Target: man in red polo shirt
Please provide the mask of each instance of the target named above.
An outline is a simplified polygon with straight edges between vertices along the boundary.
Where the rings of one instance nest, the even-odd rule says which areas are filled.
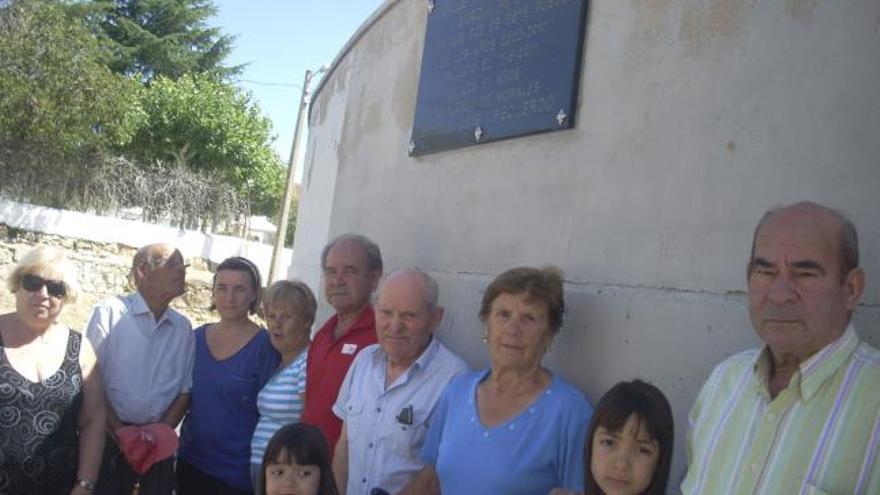
[[[354,234],[344,234],[334,239],[323,249],[321,259],[326,300],[337,312],[317,332],[308,350],[305,404],[300,420],[319,427],[327,439],[332,454],[341,431],[341,420],[331,411],[345,376],[357,353],[367,346],[377,342],[374,315],[369,299],[382,276],[383,266],[380,251],[377,245],[365,236]]]

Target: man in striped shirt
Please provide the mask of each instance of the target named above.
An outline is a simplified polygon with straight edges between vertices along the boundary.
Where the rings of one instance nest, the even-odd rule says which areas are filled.
[[[755,331],[767,346],[733,356],[720,364],[709,377],[691,410],[688,443],[688,474],[681,487],[684,495],[701,494],[880,494],[880,353],[858,338],[851,320],[865,284],[865,274],[859,266],[856,227],[840,213],[815,203],[801,202],[765,213],[755,231],[747,276],[750,315]]]

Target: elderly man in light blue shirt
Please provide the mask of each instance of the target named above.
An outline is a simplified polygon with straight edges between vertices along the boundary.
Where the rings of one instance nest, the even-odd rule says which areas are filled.
[[[114,431],[123,425],[132,424],[136,425],[160,422],[176,427],[188,409],[195,351],[195,345],[189,320],[169,306],[170,301],[184,293],[185,265],[181,252],[166,244],[153,244],[141,248],[134,257],[132,275],[137,291],[129,295],[110,298],[96,305],[85,333],[95,349],[107,399],[108,435],[113,441],[108,441],[96,489],[97,494],[131,493],[136,479],[140,481],[140,495],[170,494],[173,487],[173,458],[157,463],[146,475],[138,477],[119,454]]]
[[[423,465],[418,456],[436,403],[448,382],[457,374],[467,370],[467,365],[432,336],[443,315],[443,308],[437,305],[438,291],[436,282],[427,274],[416,269],[404,269],[392,273],[381,282],[375,308],[376,330],[379,343],[366,348],[357,356],[346,376],[332,411],[344,422],[333,462],[333,469],[339,488],[348,495],[368,495],[374,487],[392,493],[400,490]]]

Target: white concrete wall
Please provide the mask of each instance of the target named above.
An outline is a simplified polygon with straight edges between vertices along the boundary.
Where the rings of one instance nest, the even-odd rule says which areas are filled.
[[[268,276],[273,246],[257,242],[246,241],[235,237],[210,234],[118,218],[31,205],[0,199],[0,222],[21,229],[99,242],[118,243],[133,247],[159,242],[166,242],[176,246],[186,258],[196,256],[218,263],[231,256],[243,256],[253,261],[258,267],[264,279]],[[292,257],[292,249],[285,249],[280,255],[279,273],[286,273]]]
[[[476,313],[483,288],[495,275],[513,266],[553,264],[564,268],[567,278],[568,319],[545,362],[582,388],[594,402],[614,382],[641,376],[654,382],[668,394],[676,411],[677,443],[673,481],[682,475],[687,410],[710,369],[726,356],[757,344],[745,309],[745,270],[752,230],[762,212],[775,205],[808,198],[845,210],[859,227],[868,285],[855,320],[864,339],[880,344],[880,193],[880,3],[875,0],[746,2],[741,0],[595,0],[591,1],[576,128],[411,159],[407,156],[427,13],[424,0],[387,1],[343,50],[317,93],[311,109],[307,175],[304,185],[292,272],[317,283],[320,246],[332,235],[355,230],[379,242],[389,268],[417,265],[437,276],[447,314],[439,336],[476,367],[488,364]],[[319,318],[330,313],[323,302]]]

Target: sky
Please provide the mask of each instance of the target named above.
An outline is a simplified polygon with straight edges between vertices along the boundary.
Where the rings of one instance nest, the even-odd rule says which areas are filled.
[[[236,36],[233,50],[227,60],[227,65],[249,64],[238,77],[237,86],[252,93],[264,114],[271,119],[276,137],[273,147],[286,165],[289,158],[304,74],[307,69],[316,70],[322,66],[329,66],[340,50],[359,27],[381,4],[381,0],[213,0],[218,9],[217,16],[207,21],[209,25],[220,28],[223,33]],[[318,79],[313,79],[311,89],[317,86]]]

